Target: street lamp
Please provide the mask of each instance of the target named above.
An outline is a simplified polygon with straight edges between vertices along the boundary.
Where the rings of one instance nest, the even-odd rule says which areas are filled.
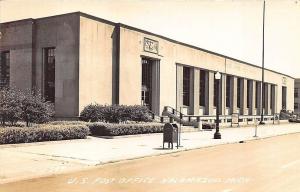
[[[263,34],[262,41],[263,39],[262,46],[262,77],[261,92],[262,96],[261,94],[261,117],[259,125],[260,123],[260,125],[264,125],[265,124],[264,119],[264,115],[265,101],[265,97],[264,80],[264,37],[265,33],[264,35],[265,29],[265,0],[264,0],[263,5]]]
[[[215,75],[215,79],[217,82],[216,98],[216,132],[214,134],[214,139],[221,139],[221,135],[219,131],[219,82],[221,78],[221,73],[220,75],[219,70]]]

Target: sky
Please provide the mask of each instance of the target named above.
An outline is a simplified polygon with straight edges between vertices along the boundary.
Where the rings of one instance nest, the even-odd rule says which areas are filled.
[[[139,28],[208,50],[222,54],[260,66],[262,65],[262,42],[263,0],[148,0],[36,0],[0,0],[0,22],[4,22],[29,18],[37,18],[77,11],[84,12],[105,19],[115,22],[119,22]],[[265,37],[265,67],[291,76],[296,78],[300,78],[300,0],[266,0]]]

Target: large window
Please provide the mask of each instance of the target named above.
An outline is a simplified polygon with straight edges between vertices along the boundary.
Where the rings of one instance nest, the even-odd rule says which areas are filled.
[[[271,102],[270,108],[272,111],[275,105],[275,85],[271,85],[271,92],[270,94]]]
[[[252,98],[252,90],[253,92],[251,85],[252,87],[252,81],[251,80],[247,80],[247,108],[250,108],[250,106]]]
[[[240,108],[241,108],[241,94],[242,92],[241,87],[241,83],[242,79],[240,78],[238,78],[237,81],[237,107]]]
[[[189,106],[190,102],[189,104],[190,92],[190,68],[188,67],[183,67],[183,105],[188,106]]]
[[[44,75],[44,92],[45,98],[46,100],[54,103],[55,101],[55,48],[45,48],[44,51],[44,68],[45,66]]]
[[[8,51],[2,51],[4,52],[0,52],[0,89],[4,87],[8,87],[9,86],[10,74],[10,52]]]
[[[269,84],[265,83],[263,85],[263,92],[264,90],[263,95],[264,93],[263,102],[263,106],[262,108],[266,111],[263,113],[268,114],[268,110],[267,106],[268,108],[268,104],[269,100],[268,102],[269,98],[268,99],[269,92],[268,85]]]
[[[287,88],[284,86],[282,86],[282,109],[286,109],[286,102],[287,92]]]
[[[230,87],[231,83],[231,76],[227,75],[226,78],[226,107],[230,107],[231,101],[230,102],[231,92],[231,85]]]
[[[217,81],[214,77],[214,85],[213,100],[213,104],[215,108],[217,105],[217,101],[218,97],[217,99],[218,84],[218,79]]]
[[[200,90],[199,96],[200,106],[205,106],[205,88],[206,80],[205,82],[206,78],[206,71],[202,70],[200,70],[200,87],[199,92]]]
[[[255,108],[258,108],[260,104],[259,103],[261,95],[260,92],[260,82],[256,82],[255,90],[256,88],[255,93],[256,93],[256,97],[255,102],[256,100],[255,104]]]

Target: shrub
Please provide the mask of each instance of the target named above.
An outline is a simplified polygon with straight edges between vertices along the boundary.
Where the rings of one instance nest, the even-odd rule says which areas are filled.
[[[216,128],[216,124],[215,123],[203,122],[202,125],[202,129],[215,129]]]
[[[1,124],[4,125],[5,125],[6,122],[10,122],[11,125],[14,125],[20,118],[22,112],[20,107],[21,105],[21,93],[18,91],[14,89],[11,89],[5,88],[0,90],[0,116]]]
[[[81,120],[86,121],[94,122],[98,121],[102,121],[112,123],[117,123],[129,121],[145,122],[149,122],[152,121],[152,113],[147,107],[138,105],[133,105],[129,106],[123,105],[105,105],[105,106],[97,104],[90,104],[84,108],[80,114],[80,116]]]
[[[111,136],[128,135],[139,134],[152,133],[156,133],[163,132],[163,124],[159,123],[149,123],[129,124],[115,124],[98,122],[96,123],[92,123],[88,125],[89,128],[92,135],[101,136]]]
[[[97,104],[90,104],[84,108],[80,115],[81,120],[93,122],[101,121],[113,123],[117,123],[129,121],[144,122],[148,122],[152,121],[152,113],[147,107],[138,105],[129,106],[123,105],[109,105],[105,106]]]
[[[103,120],[103,116],[102,112],[104,107],[98,104],[89,104],[81,111],[80,116],[81,120],[86,121],[94,122],[98,121],[102,121]]]
[[[32,142],[51,141],[58,140],[77,139],[81,139],[86,138],[89,133],[89,129],[87,126],[83,125],[61,125],[57,126],[53,125],[46,125],[48,124],[38,127],[34,127],[24,128],[16,127],[0,128],[0,144],[26,143]]]
[[[51,117],[54,113],[54,109],[53,105],[45,101],[39,91],[35,91],[29,90],[23,92],[19,90],[12,88],[4,89],[0,90],[0,113],[1,125],[5,125],[6,122],[10,122],[14,126],[18,120],[25,120],[27,127],[31,123],[43,123],[49,121]]]
[[[23,92],[21,99],[21,105],[20,107],[22,112],[21,114],[21,118],[25,121],[27,126],[29,126],[29,123],[44,123],[49,121],[51,117],[54,113],[54,108],[52,104],[48,102],[45,101],[40,92],[36,91],[34,94],[33,91],[25,91],[27,92]]]

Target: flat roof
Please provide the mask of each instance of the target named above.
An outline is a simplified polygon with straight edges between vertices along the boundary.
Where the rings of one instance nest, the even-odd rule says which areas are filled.
[[[141,29],[127,25],[122,23],[118,23],[114,22],[104,19],[85,13],[78,11],[79,12],[74,12],[57,15],[44,17],[33,19],[32,18],[15,21],[11,21],[3,23],[0,23],[1,24],[6,24],[14,22],[18,22],[28,20],[33,20],[44,19],[49,18],[62,16],[72,14],[78,14],[81,16],[94,20],[115,26],[118,25],[122,27],[149,35],[155,36],[162,39],[178,44],[188,47],[205,52],[211,54],[219,56],[228,59],[245,64],[254,67],[261,69],[263,68],[260,66],[255,65],[251,63],[244,61],[225,55],[208,50],[192,45],[182,42],[166,37],[162,35],[157,34]],[[279,74],[295,79],[295,78],[289,75],[279,72],[266,68],[264,68],[265,70]]]

